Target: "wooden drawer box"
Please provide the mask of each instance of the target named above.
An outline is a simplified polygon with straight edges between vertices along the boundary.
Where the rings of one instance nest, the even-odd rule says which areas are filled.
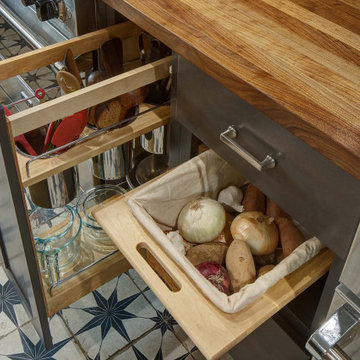
[[[216,359],[229,350],[316,281],[329,270],[332,259],[332,254],[330,250],[324,249],[315,257],[271,287],[266,293],[239,312],[232,314],[225,313],[220,310],[209,300],[205,296],[184,271],[177,265],[144,228],[140,224],[132,213],[127,202],[128,198],[140,189],[136,189],[131,192],[100,207],[95,213],[95,217],[133,267],[140,275],[204,355],[208,359]]]

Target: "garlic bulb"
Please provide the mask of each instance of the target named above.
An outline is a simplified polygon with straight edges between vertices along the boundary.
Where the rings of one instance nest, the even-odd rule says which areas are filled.
[[[179,233],[179,231],[171,231],[167,233],[166,236],[169,240],[180,253],[180,254],[185,255],[186,252],[185,249],[184,239],[182,237]]]
[[[210,198],[202,197],[194,200],[184,206],[179,215],[178,220],[178,230],[184,239],[192,243],[202,243],[209,242],[217,238],[224,228],[226,221],[225,211],[222,205],[215,200]]]
[[[231,224],[231,233],[234,239],[238,239],[247,242],[253,255],[266,255],[272,253],[277,246],[279,239],[278,231],[273,218],[265,216],[262,212],[254,211],[249,211],[238,215]]]
[[[243,191],[236,186],[232,185],[220,191],[217,201],[222,204],[224,206],[225,210],[230,211],[234,210],[240,213],[244,211],[244,207],[240,204],[243,198]]]

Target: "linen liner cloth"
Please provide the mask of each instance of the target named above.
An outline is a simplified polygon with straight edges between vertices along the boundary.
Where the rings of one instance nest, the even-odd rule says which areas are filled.
[[[185,256],[181,254],[169,240],[157,223],[175,228],[179,212],[187,203],[201,195],[216,199],[219,191],[230,185],[242,185],[247,180],[233,168],[211,150],[205,152],[181,165],[129,198],[128,203],[133,213],[140,223],[144,226],[167,253],[195,282],[205,296],[213,302],[218,308],[227,313],[234,313],[239,311],[259,297],[282,278],[298,268],[317,254],[323,246],[317,238],[311,238],[298,247],[294,252],[278,264],[269,272],[257,279],[254,283],[244,286],[240,291],[229,296],[219,291],[207,280],[198,271]]]

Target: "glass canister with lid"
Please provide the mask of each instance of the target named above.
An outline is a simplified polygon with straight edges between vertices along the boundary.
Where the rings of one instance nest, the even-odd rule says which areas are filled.
[[[80,216],[75,212],[73,208],[69,206],[64,206],[66,207],[54,209],[36,208],[30,215],[30,220],[34,238],[35,246],[38,256],[40,269],[43,274],[48,277],[50,285],[56,284],[61,278],[63,273],[73,266],[77,261],[80,249],[80,236],[82,225]]]
[[[82,237],[83,242],[87,244],[96,251],[102,253],[108,253],[117,249],[115,245],[102,228],[97,222],[93,216],[92,212],[96,206],[102,203],[112,197],[123,194],[127,191],[118,186],[105,184],[103,185],[99,185],[92,188],[80,195],[76,205],[76,210],[81,218],[83,224]]]

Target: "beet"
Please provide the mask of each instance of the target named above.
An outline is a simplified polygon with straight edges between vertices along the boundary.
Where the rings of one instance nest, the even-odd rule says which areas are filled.
[[[230,296],[230,279],[227,271],[224,267],[219,264],[215,262],[204,262],[196,266],[197,270],[209,281],[220,291]]]

